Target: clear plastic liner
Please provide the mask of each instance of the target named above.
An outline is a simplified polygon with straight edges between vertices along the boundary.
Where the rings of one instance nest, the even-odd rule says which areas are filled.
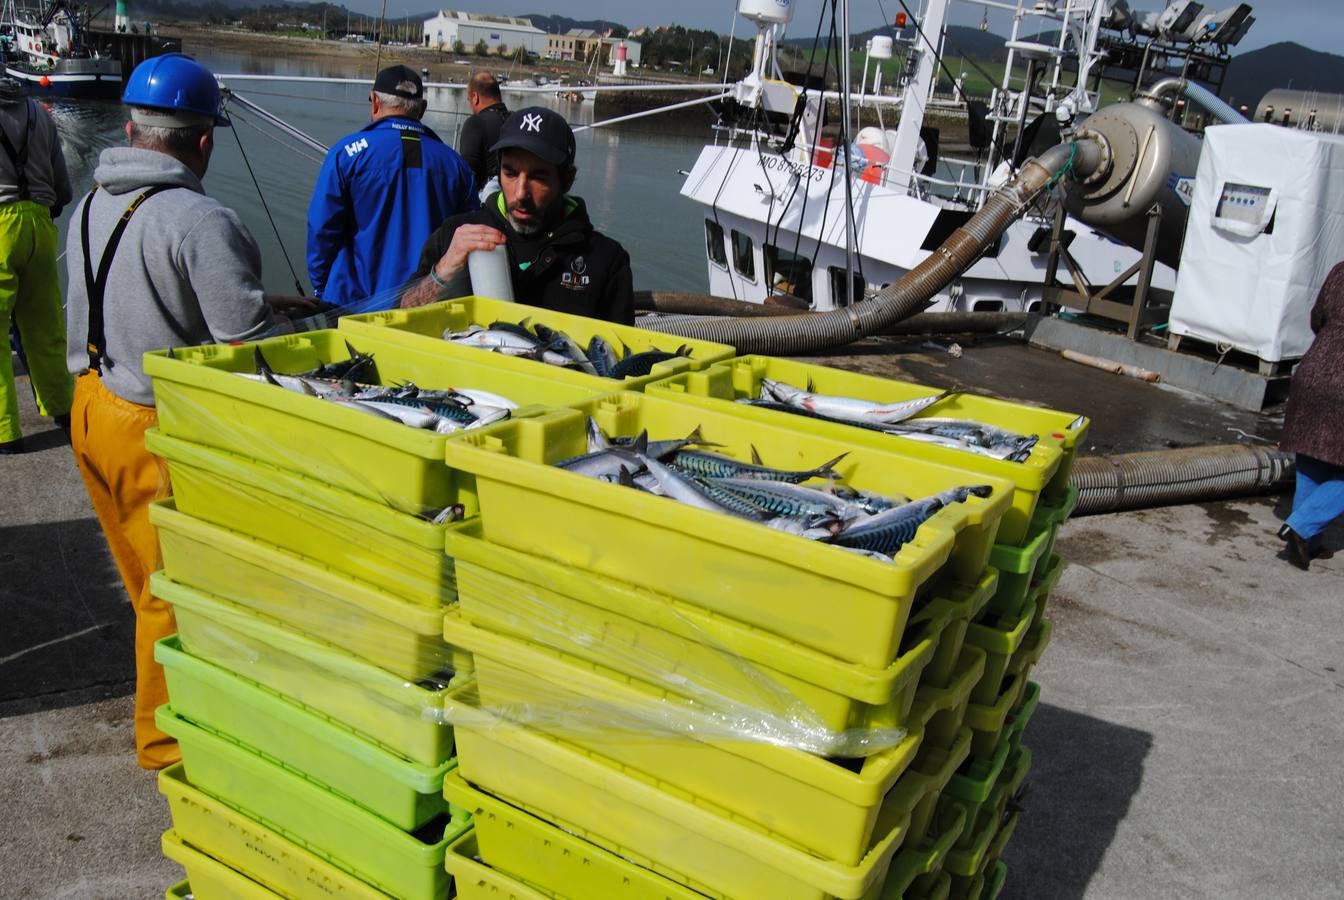
[[[310,560],[185,516],[165,504],[155,510],[174,596],[163,597],[178,608],[184,648],[307,704],[329,691],[348,698],[340,704],[382,716],[480,728],[502,720],[585,742],[641,740],[763,744],[830,758],[863,758],[898,745],[908,737],[914,686],[929,654],[879,670],[840,661],[745,625],[677,609],[668,599],[590,575],[594,604],[479,566],[471,568],[470,595],[449,606],[421,607]],[[474,673],[474,689],[458,691],[448,703],[441,689]],[[623,610],[616,605],[623,596],[639,597],[640,607]],[[818,604],[818,627],[824,627],[824,604]],[[159,572],[156,590],[170,584]]]

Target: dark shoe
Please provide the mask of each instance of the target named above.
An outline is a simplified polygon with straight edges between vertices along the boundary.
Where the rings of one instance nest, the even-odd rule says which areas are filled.
[[[1288,526],[1286,525],[1280,530],[1279,535],[1286,543],[1285,554],[1288,561],[1295,566],[1305,571],[1309,569],[1311,554],[1308,542]]]
[[[11,441],[0,443],[0,455],[12,455],[24,452],[24,439],[21,437]]]

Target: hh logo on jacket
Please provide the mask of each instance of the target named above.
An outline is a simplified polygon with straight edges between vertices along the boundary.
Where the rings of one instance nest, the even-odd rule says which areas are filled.
[[[368,148],[368,142],[366,138],[362,138],[349,144],[345,145],[344,149],[348,157],[353,157],[363,150]]]

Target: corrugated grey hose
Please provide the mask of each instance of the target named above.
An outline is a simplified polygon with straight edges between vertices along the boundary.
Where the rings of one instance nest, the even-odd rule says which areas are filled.
[[[1086,175],[1102,163],[1100,146],[1087,139],[1055,146],[1023,165],[1016,178],[990,197],[984,206],[925,260],[870,299],[836,310],[780,316],[661,322],[655,319],[640,323],[644,328],[733,346],[739,354],[804,355],[842,346],[878,333],[898,322],[923,310],[936,293],[963,273],[1006,229],[1024,213],[1037,196],[1071,171]]]
[[[1293,476],[1293,455],[1276,449],[1230,444],[1124,454],[1107,457],[1083,457],[1075,460],[1069,479],[1071,485],[1079,489],[1079,502],[1074,515],[1085,515],[1258,494],[1284,486]]]

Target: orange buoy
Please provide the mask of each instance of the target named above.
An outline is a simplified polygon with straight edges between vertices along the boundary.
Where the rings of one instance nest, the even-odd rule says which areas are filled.
[[[51,84],[51,81],[49,77],[43,74],[39,81],[40,86],[44,88],[49,88]]]

